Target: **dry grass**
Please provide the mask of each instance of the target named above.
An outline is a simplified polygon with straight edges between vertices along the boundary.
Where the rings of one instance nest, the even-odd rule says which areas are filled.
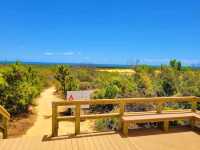
[[[136,72],[132,69],[99,69],[96,71],[103,72],[107,72],[116,73],[129,74],[133,74]]]
[[[20,137],[25,134],[28,129],[33,126],[36,119],[36,114],[21,114],[20,116],[16,116],[16,117],[11,119],[9,123],[9,125],[8,134],[9,138],[13,138]]]

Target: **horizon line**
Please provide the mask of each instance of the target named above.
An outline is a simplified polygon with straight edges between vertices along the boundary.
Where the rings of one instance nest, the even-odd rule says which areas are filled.
[[[168,65],[169,63],[165,62],[167,63],[152,64],[148,63],[128,64],[112,63],[108,64],[110,63],[101,63],[79,62],[57,62],[41,61],[30,61],[14,60],[0,60],[0,64],[10,64],[14,63],[18,61],[25,64],[31,64],[35,65],[34,64],[38,65],[41,64],[48,65],[65,64],[72,65],[89,66],[104,66],[113,67],[111,66],[115,67],[119,66],[120,67],[129,67],[137,65],[142,65],[155,66]],[[182,66],[189,67],[200,67],[200,63],[195,63],[197,64],[182,64]]]

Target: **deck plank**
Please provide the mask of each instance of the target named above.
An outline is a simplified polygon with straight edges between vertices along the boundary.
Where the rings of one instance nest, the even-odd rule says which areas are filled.
[[[72,147],[72,143],[71,139],[67,139],[63,142],[65,142],[65,149],[68,150],[73,150]]]
[[[71,143],[72,147],[73,150],[79,150],[78,147],[77,143],[76,138],[73,138]]]
[[[134,148],[129,146],[128,143],[127,143],[125,138],[120,137],[120,135],[116,136],[111,136],[112,140],[114,140],[116,144],[119,148],[121,150],[121,149],[130,150],[136,150]]]
[[[86,142],[88,146],[88,150],[99,150],[97,149],[96,149],[94,141],[94,139],[90,137],[87,137],[86,140]]]
[[[97,150],[99,147],[104,150],[104,148],[105,150],[107,146],[108,147],[104,141],[103,139],[105,139],[105,137],[103,135],[102,138],[100,136],[96,136],[95,139],[93,136],[93,138],[95,141],[95,146]],[[111,150],[111,149],[110,148],[110,150]]]
[[[103,150],[103,146],[99,141],[97,137],[93,138],[95,137],[88,137],[89,141],[92,141],[92,148],[96,150],[100,150],[99,148],[100,146]]]
[[[76,138],[77,143],[78,147],[79,150],[87,150],[87,146],[86,148],[84,142],[85,140],[85,138]]]
[[[135,132],[126,138],[118,134],[111,134],[93,135],[78,137],[75,138],[53,139],[49,141],[42,141],[42,139],[36,137],[12,139],[0,140],[0,150],[57,150],[153,150],[157,147],[165,149],[169,148],[169,145],[171,145],[171,149],[182,150],[184,144],[178,139],[183,139],[184,143],[187,143],[186,147],[189,149],[189,146],[193,150],[199,150],[200,142],[200,138],[198,133],[191,131],[190,132],[186,131],[174,133],[164,133],[159,131],[154,135],[151,134],[147,136],[144,134],[138,134]],[[167,140],[171,138],[173,140]]]
[[[98,137],[99,139],[102,143],[105,149],[108,147],[110,147],[111,150],[117,150],[114,148],[117,148],[113,146],[109,139],[108,135],[105,135],[102,139],[101,136]]]
[[[122,141],[121,141],[117,138],[113,138],[113,135],[108,135],[107,138],[108,136],[108,140],[109,142],[111,147],[112,147],[116,150],[121,150],[120,147]]]

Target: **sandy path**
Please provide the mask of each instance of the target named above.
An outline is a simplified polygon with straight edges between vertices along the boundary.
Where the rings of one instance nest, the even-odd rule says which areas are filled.
[[[37,112],[37,118],[35,123],[34,124],[27,132],[24,136],[38,136],[51,135],[51,115],[52,111],[51,104],[53,101],[61,101],[63,100],[59,98],[54,95],[55,88],[53,87],[46,89],[37,100],[37,104],[38,104],[36,108]],[[74,132],[74,123],[72,122],[61,122],[59,125],[59,134],[70,134]],[[91,126],[92,126],[92,122],[88,121],[83,121],[85,122],[81,122],[81,131],[84,132],[92,132],[93,130]]]

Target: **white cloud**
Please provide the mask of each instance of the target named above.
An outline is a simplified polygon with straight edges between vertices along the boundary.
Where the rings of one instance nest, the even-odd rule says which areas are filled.
[[[45,52],[44,55],[51,56],[55,54],[51,52]]]
[[[70,56],[76,54],[73,52],[64,52],[63,55],[65,55]]]
[[[89,60],[91,58],[87,57],[84,57],[85,60]]]
[[[149,63],[167,63],[171,60],[170,59],[162,58],[164,59],[160,58],[162,59],[145,59],[141,60],[142,62]]]
[[[64,52],[59,52],[55,53],[51,52],[45,52],[44,55],[49,56],[55,55],[58,56],[68,56],[79,55],[82,53],[78,52],[77,53],[72,51],[71,51],[68,51]]]

